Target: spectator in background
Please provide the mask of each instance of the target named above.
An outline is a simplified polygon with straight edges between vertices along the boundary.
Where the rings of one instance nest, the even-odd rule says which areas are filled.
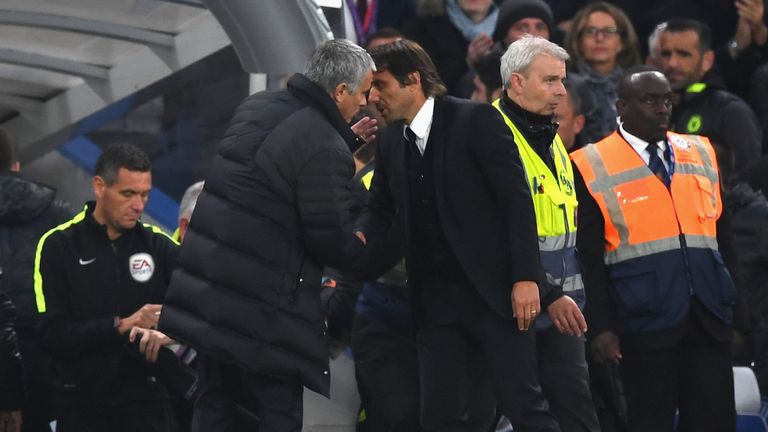
[[[16,331],[19,349],[24,362],[23,376],[26,388],[22,409],[24,420],[24,432],[50,432],[49,422],[53,419],[51,393],[54,380],[50,355],[41,347],[35,325],[37,317],[33,284],[33,273],[37,241],[45,232],[67,220],[71,212],[66,204],[56,199],[56,192],[53,188],[27,179],[18,174],[20,167],[16,154],[14,141],[4,130],[0,130],[0,290],[6,294],[16,307]]]
[[[0,290],[0,432],[21,432],[22,422],[22,406],[24,397],[22,360],[18,350],[18,340],[15,328],[16,312],[13,304],[4,291]]]
[[[597,2],[589,4],[580,10],[573,19],[571,32],[566,36],[565,47],[571,56],[571,71],[584,76],[586,87],[592,95],[595,106],[585,106],[586,124],[582,133],[586,142],[595,142],[615,131],[617,115],[615,103],[618,98],[617,88],[625,68],[641,63],[638,40],[633,25],[625,13],[614,5],[604,2]]]
[[[493,33],[493,42],[499,44],[502,52],[512,43],[525,35],[529,35],[549,39],[554,30],[552,13],[548,5],[543,0],[506,0],[500,5],[498,21]]]
[[[439,75],[446,84],[450,94],[458,95],[459,82],[462,77],[469,69],[466,59],[469,45],[474,40],[480,38],[489,48],[492,43],[490,36],[493,32],[497,21],[498,9],[492,0],[444,0],[438,10],[427,13],[421,14],[405,24],[402,29],[404,36],[420,44],[430,56],[436,67]]]
[[[475,65],[475,73],[473,81],[474,85],[474,90],[470,100],[483,103],[489,103],[499,98],[502,92],[502,81],[499,73],[502,55],[504,51],[495,48],[479,58]]]
[[[478,82],[477,75],[477,63],[491,51],[496,51],[496,56],[500,57],[505,51],[508,45],[525,35],[530,35],[549,39],[552,28],[552,14],[547,4],[540,0],[506,0],[500,5],[497,23],[493,33],[493,39],[487,36],[479,37],[470,44],[467,53],[467,63],[471,69],[461,77],[458,87],[458,91],[452,94],[472,99],[472,94],[476,91],[478,83],[482,83],[483,78]],[[485,70],[486,79],[490,78]],[[492,80],[498,80],[498,76]]]
[[[671,129],[675,132],[702,135],[707,137],[715,144],[721,145],[730,151],[734,160],[734,174],[742,173],[753,162],[759,158],[762,144],[762,132],[755,115],[749,107],[742,99],[726,90],[722,81],[717,74],[713,73],[714,54],[711,48],[711,33],[708,26],[698,21],[686,19],[675,19],[668,21],[659,38],[660,48],[660,65],[674,91]]]
[[[648,55],[646,56],[645,63],[650,66],[661,69],[661,53],[660,38],[666,27],[666,21],[657,25],[648,37]]]
[[[554,121],[558,124],[557,133],[561,137],[565,149],[569,152],[575,151],[583,145],[578,141],[579,135],[584,128],[586,119],[583,113],[581,90],[583,83],[579,77],[569,77],[565,81],[566,94],[554,110]]]

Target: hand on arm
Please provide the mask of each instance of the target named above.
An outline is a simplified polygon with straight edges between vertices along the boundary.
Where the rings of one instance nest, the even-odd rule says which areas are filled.
[[[127,318],[120,318],[117,330],[120,335],[124,334],[134,327],[153,328],[157,326],[162,308],[162,305],[156,304],[146,304]]]
[[[133,327],[130,331],[129,340],[132,344],[138,335],[140,335],[139,349],[141,353],[145,354],[146,360],[151,363],[153,363],[157,361],[159,350],[163,347],[175,343],[175,341],[164,334],[156,330],[148,329],[137,327]]]

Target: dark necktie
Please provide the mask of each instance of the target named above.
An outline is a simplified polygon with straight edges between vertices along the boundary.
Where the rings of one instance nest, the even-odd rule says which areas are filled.
[[[664,165],[662,159],[658,155],[658,145],[655,143],[650,143],[646,148],[646,150],[649,154],[649,160],[648,164],[649,168],[654,174],[658,178],[662,181],[668,189],[670,185],[670,178],[667,170]]]
[[[414,149],[418,152],[419,155],[421,155],[421,151],[418,147],[417,142],[417,138],[416,134],[412,131],[410,127],[406,127],[404,133],[405,137],[405,141],[409,144],[407,145],[412,145]]]

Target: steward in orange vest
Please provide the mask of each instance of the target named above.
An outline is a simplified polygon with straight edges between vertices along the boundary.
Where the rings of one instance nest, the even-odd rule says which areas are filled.
[[[670,432],[674,430],[675,414],[679,409],[679,431],[735,431],[735,413],[730,348],[734,320],[735,286],[725,262],[734,262],[727,221],[724,217],[716,156],[713,147],[706,138],[667,132],[672,105],[670,85],[664,75],[647,67],[636,67],[627,71],[620,84],[617,106],[623,122],[618,131],[573,153],[575,187],[579,203],[577,247],[582,264],[587,297],[586,315],[591,333],[593,355],[596,361],[617,363],[625,388],[629,432]]]
[[[687,316],[690,297],[695,296],[712,313],[727,324],[732,324],[735,293],[734,285],[718,249],[716,222],[722,212],[717,163],[714,150],[706,137],[667,133],[668,147],[674,158],[674,172],[669,190],[617,131],[603,140],[573,153],[572,158],[582,174],[586,187],[599,206],[605,222],[604,262],[607,267],[611,283],[612,313],[620,333],[646,333],[674,328]]]

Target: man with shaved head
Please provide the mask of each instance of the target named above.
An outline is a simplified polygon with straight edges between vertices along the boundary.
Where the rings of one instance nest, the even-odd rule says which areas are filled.
[[[575,179],[579,207],[577,247],[583,264],[587,294],[587,318],[590,325],[592,354],[598,362],[618,364],[626,393],[630,431],[673,431],[675,412],[679,409],[679,431],[735,431],[734,398],[729,346],[732,333],[736,289],[726,264],[734,262],[720,191],[720,181],[714,149],[706,137],[669,133],[672,91],[669,82],[662,73],[646,66],[628,69],[620,84],[617,108],[622,122],[617,131],[595,144],[591,144],[573,153],[572,158],[577,168]]]

